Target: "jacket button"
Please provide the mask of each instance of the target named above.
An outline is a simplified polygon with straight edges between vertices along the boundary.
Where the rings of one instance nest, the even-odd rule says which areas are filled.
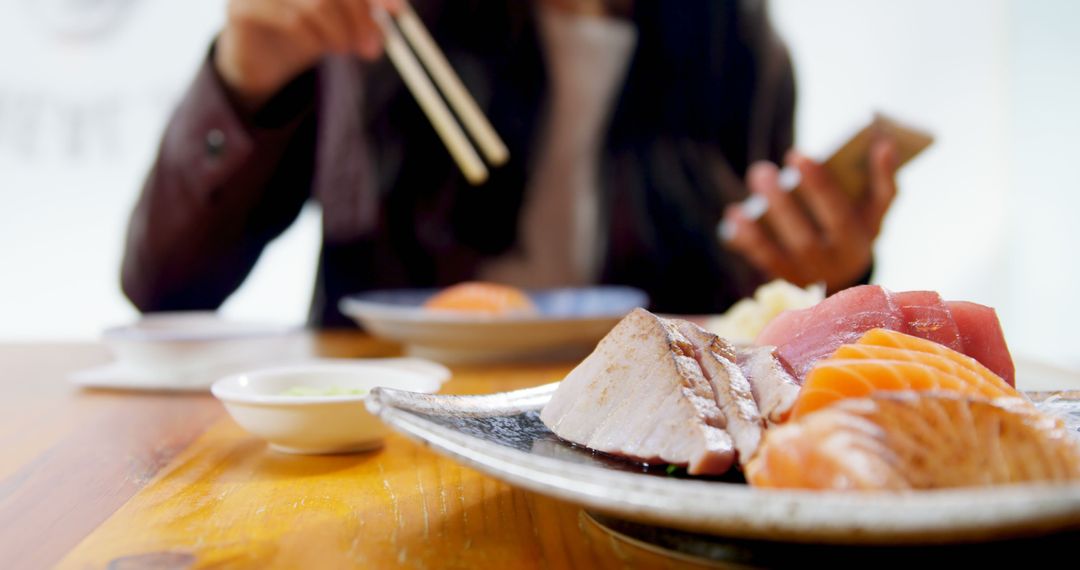
[[[214,128],[208,131],[205,138],[206,147],[206,151],[209,156],[216,158],[221,156],[225,153],[226,135],[222,130]]]

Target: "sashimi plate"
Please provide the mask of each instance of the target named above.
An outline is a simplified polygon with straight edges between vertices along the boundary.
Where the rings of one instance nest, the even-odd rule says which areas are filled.
[[[374,335],[403,344],[408,355],[449,363],[470,363],[581,358],[622,318],[634,308],[648,305],[648,297],[642,290],[614,285],[529,291],[529,296],[538,308],[538,314],[504,316],[474,315],[424,309],[423,303],[438,291],[434,289],[417,289],[373,291],[347,296],[340,303],[340,310]]]
[[[555,390],[557,383],[529,389],[481,396],[460,396],[417,394],[377,388],[367,400],[369,409],[398,431],[459,462],[518,487],[580,505],[593,512],[630,521],[718,537],[789,542],[874,545],[945,544],[998,540],[1080,530],[1080,483],[1060,485],[1032,484],[902,493],[851,493],[768,490],[751,487],[733,477],[711,481],[668,474],[662,467],[648,467],[624,461],[568,444],[551,433],[539,419],[539,412]],[[1048,411],[1069,416],[1072,431],[1080,418],[1080,392],[1059,392],[1045,401]]]

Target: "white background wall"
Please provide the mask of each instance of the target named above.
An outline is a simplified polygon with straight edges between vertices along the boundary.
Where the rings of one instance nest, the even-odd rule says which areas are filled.
[[[1075,249],[1080,243],[1080,230],[1073,220],[1080,209],[1080,188],[1070,170],[1070,159],[1080,151],[1080,39],[1074,31],[1080,20],[1080,4],[1066,0],[815,0],[773,0],[774,20],[793,51],[801,91],[798,124],[800,145],[824,154],[867,114],[877,109],[927,128],[937,136],[936,144],[901,173],[899,196],[879,242],[876,281],[894,289],[937,289],[947,297],[969,299],[998,307],[1013,352],[1080,368],[1080,305],[1075,292],[1080,276]]]
[[[1080,273],[1073,249],[1080,244],[1075,216],[1080,210],[1080,194],[1070,167],[1080,148],[1075,138],[1080,130],[1080,40],[1073,30],[1080,21],[1080,4],[1065,0],[773,0],[773,17],[793,51],[799,82],[799,145],[813,154],[825,155],[877,109],[930,130],[938,137],[934,146],[901,173],[901,192],[879,243],[877,281],[895,289],[925,288],[999,307],[1013,351],[1080,367],[1080,305],[1074,292]],[[168,113],[194,71],[223,16],[224,0],[108,0],[7,0],[0,3],[0,137],[0,339],[94,338],[102,327],[136,316],[118,290],[118,271],[126,219]],[[223,309],[232,316],[289,322],[302,322],[310,294],[318,241],[318,211],[310,207],[292,229],[269,249],[253,276]]]

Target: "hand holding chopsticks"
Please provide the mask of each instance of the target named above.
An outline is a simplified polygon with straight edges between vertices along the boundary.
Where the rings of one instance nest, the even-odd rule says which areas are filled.
[[[404,0],[327,0],[320,2],[301,0],[230,0],[226,25],[217,42],[214,54],[214,64],[234,99],[249,112],[258,109],[293,78],[330,53],[352,53],[368,60],[378,57],[384,49],[468,181],[479,185],[489,176],[486,163],[497,166],[505,163],[509,155],[507,148],[454,71],[411,6]]]
[[[488,169],[445,104],[421,66],[422,62],[489,163],[496,166],[503,164],[510,157],[507,148],[451,66],[413,9],[405,1],[395,23],[387,11],[380,6],[372,5],[372,15],[384,36],[386,53],[423,110],[468,181],[476,186],[488,178]],[[409,48],[407,44],[411,44],[415,54]]]

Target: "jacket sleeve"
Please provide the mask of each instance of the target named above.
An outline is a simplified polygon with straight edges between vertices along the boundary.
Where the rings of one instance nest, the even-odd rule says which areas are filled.
[[[244,281],[266,245],[294,221],[311,191],[315,145],[315,71],[308,71],[289,84],[252,118],[241,114],[212,65],[212,54],[203,64],[169,122],[155,160],[130,219],[122,268],[122,289],[140,311],[215,309]]]

